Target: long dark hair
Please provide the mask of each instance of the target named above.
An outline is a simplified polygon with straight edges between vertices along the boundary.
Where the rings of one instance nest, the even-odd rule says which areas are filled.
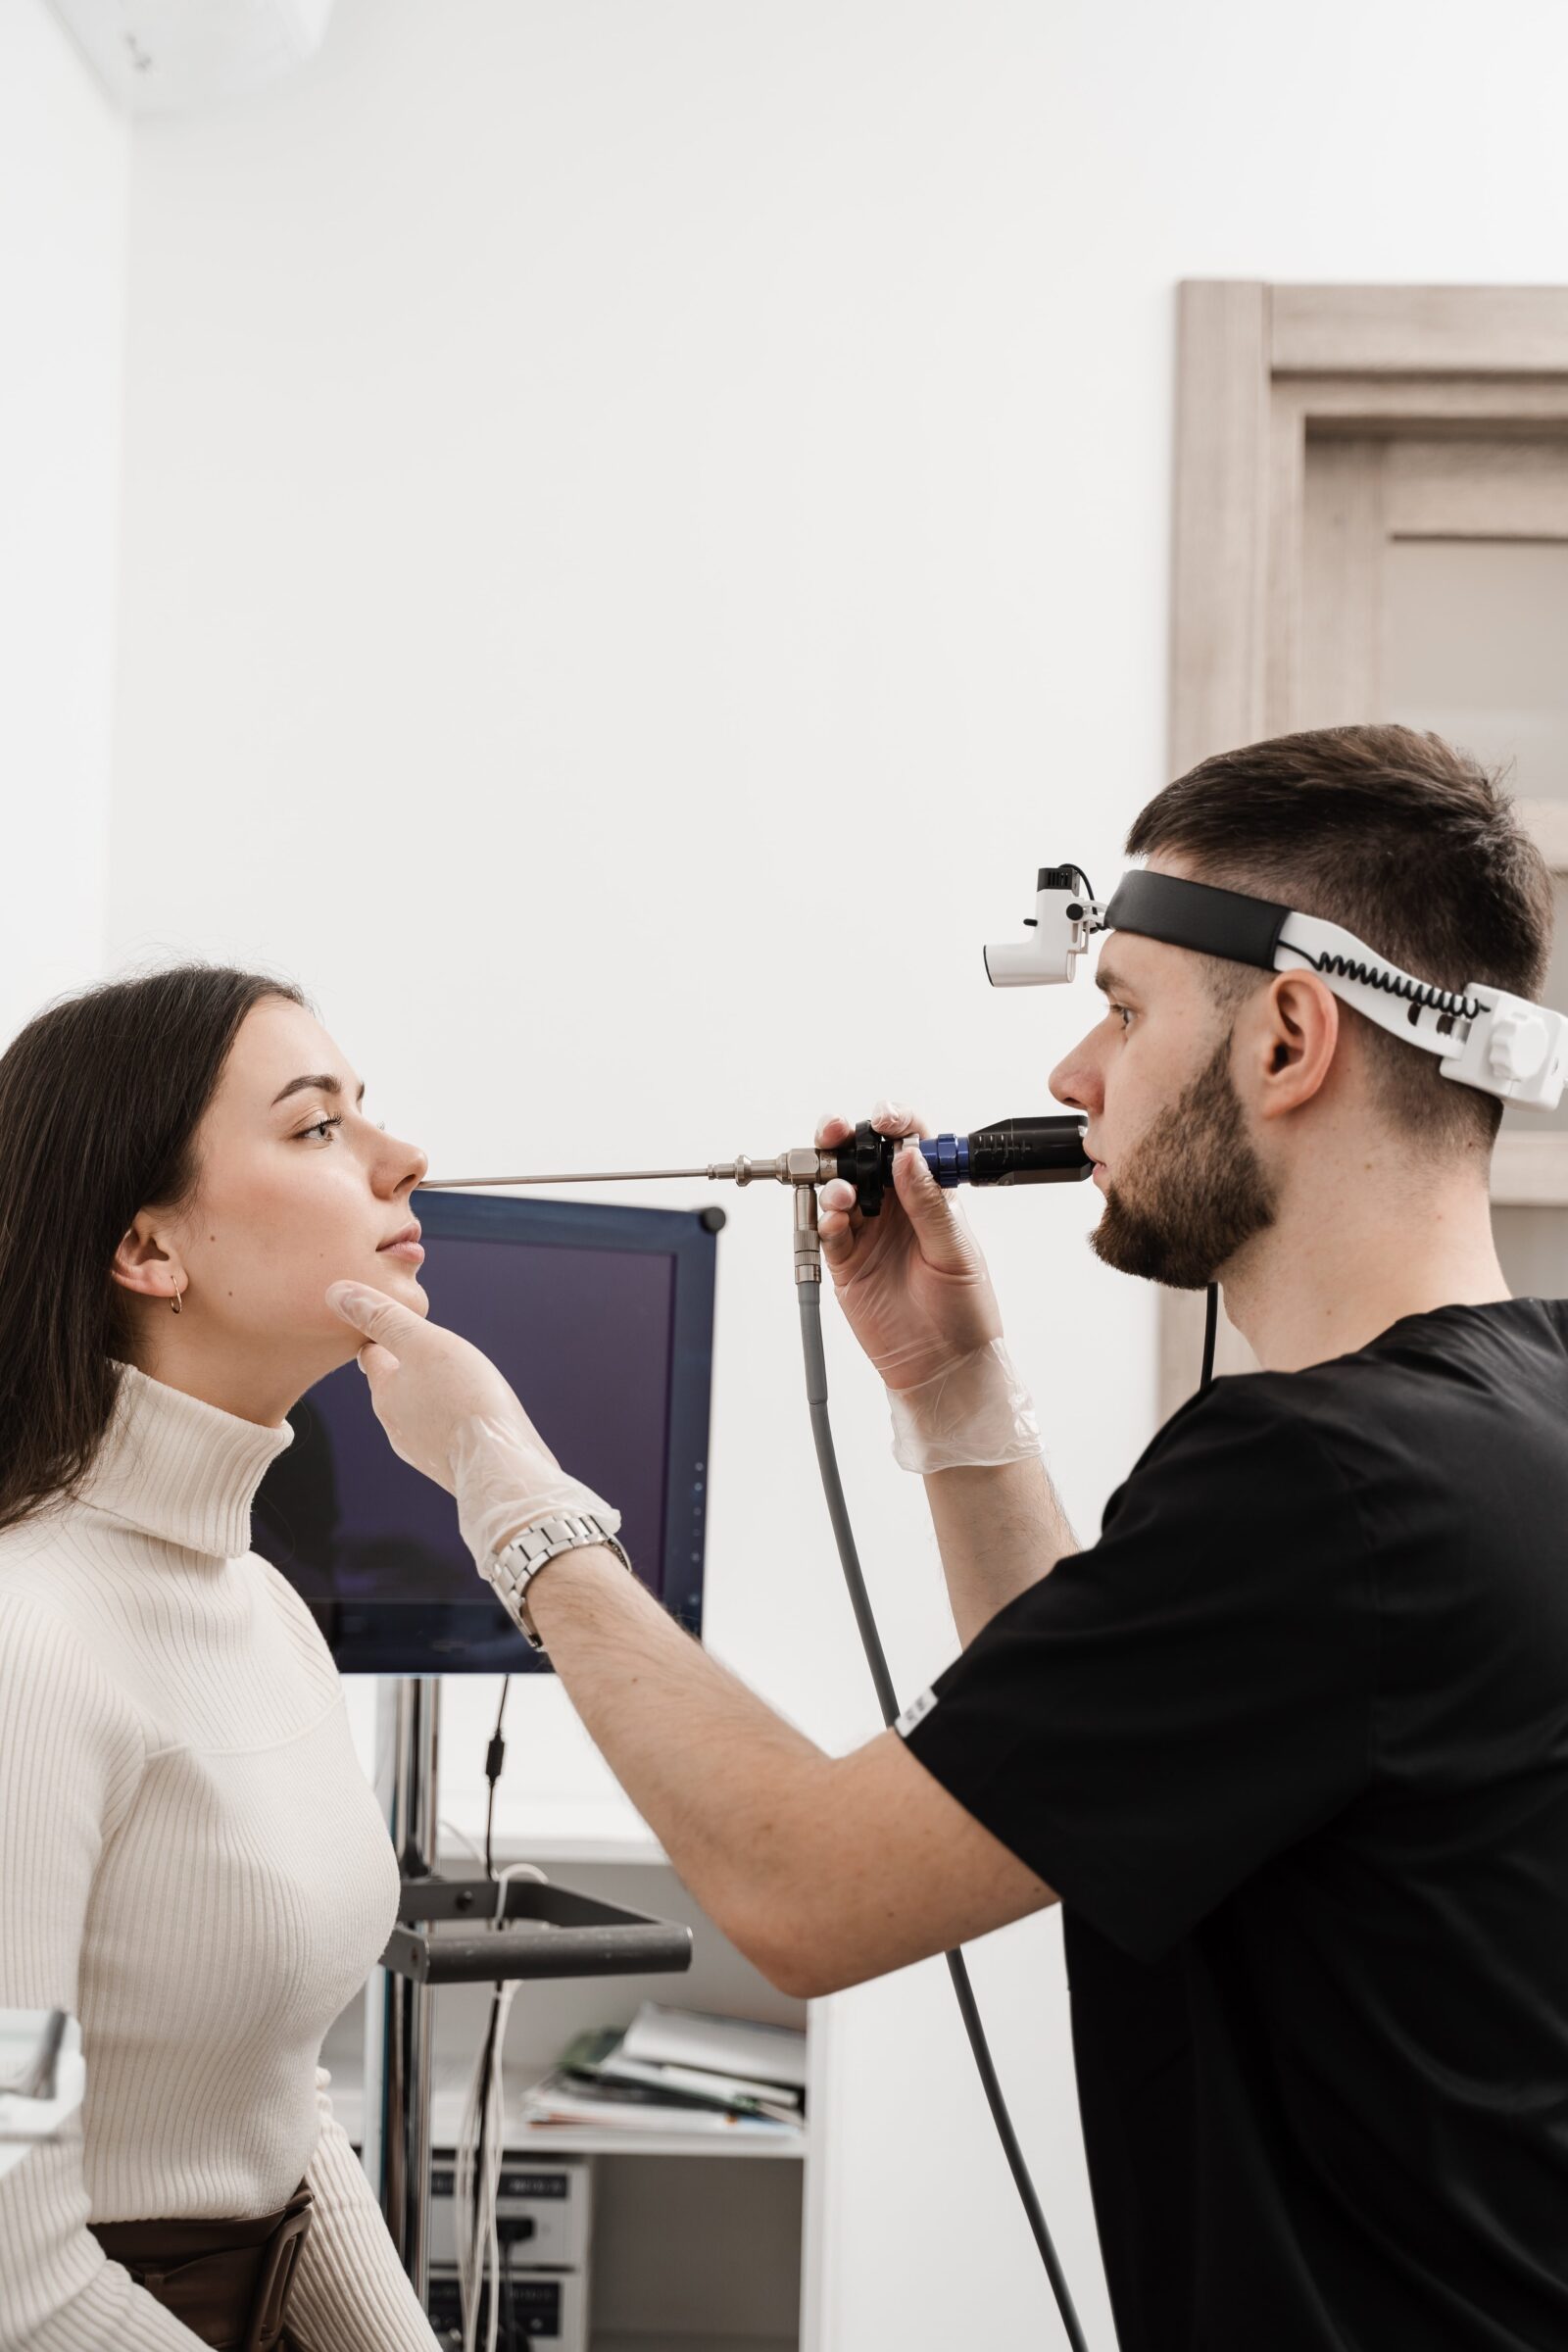
[[[270,996],[305,1004],[303,993],[287,981],[227,967],[189,963],[99,986],[49,1005],[24,1026],[0,1058],[0,1529],[17,1524],[79,1486],[103,1439],[132,1337],[131,1312],[110,1270],[117,1247],[142,1207],[180,1208],[193,1197],[199,1176],[194,1138],[245,1015]]]

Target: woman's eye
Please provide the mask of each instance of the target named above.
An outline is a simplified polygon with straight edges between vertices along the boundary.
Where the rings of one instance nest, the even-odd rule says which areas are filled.
[[[341,1116],[325,1116],[306,1129],[299,1132],[298,1140],[303,1140],[307,1137],[324,1133],[342,1124]]]

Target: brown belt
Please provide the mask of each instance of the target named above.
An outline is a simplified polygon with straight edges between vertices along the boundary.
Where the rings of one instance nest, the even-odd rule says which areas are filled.
[[[217,2352],[308,2352],[283,2329],[290,2289],[311,2223],[312,2192],[303,2182],[280,2212],[251,2219],[200,2221],[143,2220],[89,2226],[106,2254],[128,2269],[135,2280]]]

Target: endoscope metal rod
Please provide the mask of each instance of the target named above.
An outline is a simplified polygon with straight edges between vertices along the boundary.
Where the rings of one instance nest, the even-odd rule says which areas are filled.
[[[832,1172],[782,1173],[780,1160],[751,1161],[743,1156],[736,1161],[674,1169],[619,1170],[552,1174],[534,1174],[500,1177],[466,1177],[459,1179],[426,1179],[419,1189],[426,1190],[523,1187],[557,1184],[589,1184],[701,1179],[709,1181],[732,1180],[741,1185],[760,1180],[774,1180],[786,1183],[827,1181]],[[813,1152],[782,1154],[781,1159],[811,1158],[814,1162],[821,1156]]]

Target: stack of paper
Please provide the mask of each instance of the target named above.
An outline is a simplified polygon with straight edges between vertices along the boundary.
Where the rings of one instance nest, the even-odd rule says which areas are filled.
[[[796,2030],[668,2009],[648,2002],[624,2033],[612,2029],[580,2034],[564,2053],[555,2070],[527,2095],[523,2112],[530,2123],[616,2130],[771,2132],[800,2126],[804,2118],[805,2035]]]

